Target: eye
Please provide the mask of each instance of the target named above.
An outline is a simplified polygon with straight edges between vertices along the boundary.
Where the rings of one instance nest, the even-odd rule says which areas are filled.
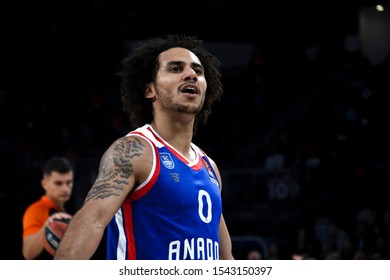
[[[170,68],[170,72],[175,72],[176,73],[182,71],[182,67],[176,66]]]
[[[204,71],[203,72],[203,68],[194,68],[195,73],[198,75],[202,75]]]

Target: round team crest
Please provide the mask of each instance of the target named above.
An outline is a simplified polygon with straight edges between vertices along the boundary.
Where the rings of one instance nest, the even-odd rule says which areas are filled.
[[[168,153],[160,153],[160,157],[162,162],[165,167],[169,169],[173,169],[175,165],[174,166],[174,161],[172,159],[170,154]]]

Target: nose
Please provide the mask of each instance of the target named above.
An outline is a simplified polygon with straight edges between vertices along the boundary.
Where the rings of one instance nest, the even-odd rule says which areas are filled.
[[[195,82],[199,79],[198,78],[196,71],[193,68],[189,67],[188,66],[184,72],[183,78],[185,81],[192,80]]]

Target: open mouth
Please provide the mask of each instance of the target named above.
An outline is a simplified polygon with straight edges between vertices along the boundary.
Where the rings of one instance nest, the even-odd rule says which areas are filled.
[[[196,85],[192,84],[187,84],[183,86],[180,90],[181,92],[191,94],[195,94],[195,95],[199,93],[199,89]]]

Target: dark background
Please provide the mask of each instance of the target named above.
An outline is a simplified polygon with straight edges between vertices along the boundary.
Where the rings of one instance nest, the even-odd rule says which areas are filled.
[[[0,208],[3,218],[2,238],[15,249],[1,251],[1,259],[21,259],[21,217],[26,206],[43,194],[40,184],[42,163],[51,155],[65,155],[72,160],[76,168],[76,181],[74,193],[68,209],[77,211],[96,175],[100,156],[115,139],[132,129],[121,109],[119,94],[119,80],[115,73],[117,66],[133,42],[164,33],[181,33],[198,36],[221,61],[225,96],[214,107],[208,125],[199,127],[194,142],[204,149],[218,164],[224,180],[224,212],[232,237],[236,258],[245,258],[247,249],[254,247],[262,251],[265,258],[290,259],[293,253],[305,253],[314,258],[357,258],[364,253],[364,258],[389,258],[389,209],[387,197],[389,160],[387,121],[390,70],[389,59],[373,64],[370,57],[354,44],[349,49],[346,40],[360,38],[359,12],[373,3],[369,1],[358,1],[353,4],[333,4],[328,1],[317,1],[307,4],[292,3],[284,4],[257,3],[248,1],[146,2],[91,0],[87,1],[22,1],[2,2],[0,10],[0,119],[1,123],[0,138]],[[281,171],[271,171],[266,168],[265,159],[275,150],[286,160]],[[104,258],[104,249],[100,249],[95,258]],[[343,248],[344,240],[349,240],[351,249]],[[271,252],[276,246],[279,250],[274,257]]]

